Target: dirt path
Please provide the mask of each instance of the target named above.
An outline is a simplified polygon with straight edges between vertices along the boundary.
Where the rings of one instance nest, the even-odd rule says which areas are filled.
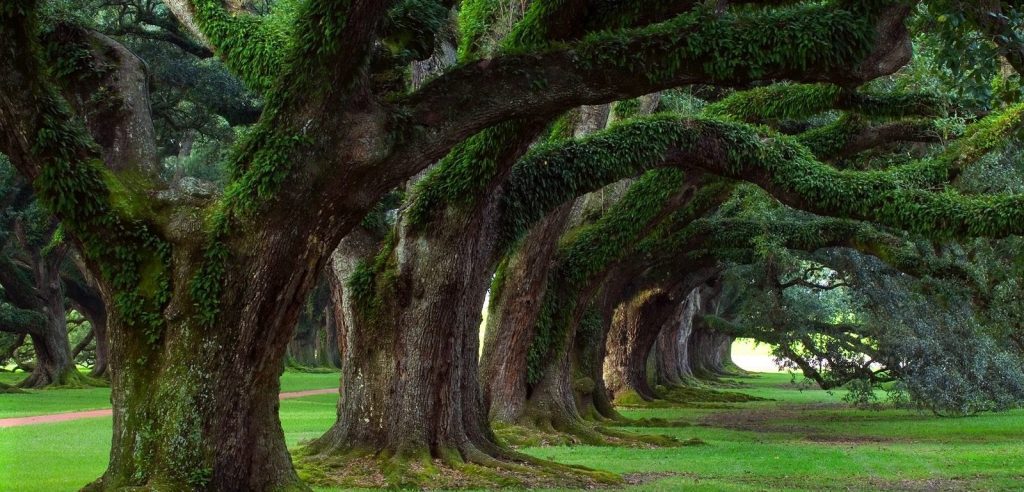
[[[107,417],[112,415],[112,409],[102,409],[100,410],[93,410],[23,417],[8,418],[0,419],[0,428],[16,427],[28,425],[62,422],[88,418]],[[289,392],[285,392],[278,394],[281,400],[317,395],[335,393],[339,390],[336,388],[329,388],[325,389],[320,389]]]

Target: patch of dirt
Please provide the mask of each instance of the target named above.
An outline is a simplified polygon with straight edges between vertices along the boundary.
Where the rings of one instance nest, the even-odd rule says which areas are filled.
[[[888,491],[911,492],[954,492],[979,490],[978,485],[975,480],[962,478],[938,478],[916,479],[890,480],[872,477],[862,478],[850,477],[849,479],[829,483],[826,489],[840,491]],[[738,481],[772,489],[820,490],[824,488],[819,479],[812,477],[741,477]]]
[[[811,434],[803,437],[803,440],[814,443],[842,445],[861,445],[875,443],[890,443],[896,441],[904,441],[895,439],[876,436],[864,435],[845,435],[823,434]]]
[[[820,404],[816,405],[789,405],[771,408],[746,409],[723,412],[716,412],[700,417],[698,425],[756,432],[804,432],[808,433],[818,431],[814,427],[788,423],[783,425],[775,422],[780,421],[786,421],[799,420],[805,417],[808,411],[819,410],[838,407],[838,405]]]
[[[907,440],[888,436],[865,435],[834,433],[826,433],[819,427],[812,425],[799,423],[803,421],[825,421],[840,422],[853,419],[845,419],[840,416],[831,416],[809,415],[817,412],[846,407],[841,404],[804,404],[802,405],[789,405],[771,408],[750,409],[711,413],[700,418],[697,425],[753,432],[789,433],[801,435],[802,439],[808,442],[847,445],[858,445],[889,442],[907,442]]]
[[[918,479],[888,480],[873,478],[866,480],[867,489],[876,490],[899,491],[925,492],[940,491],[961,491],[978,490],[973,480],[958,478],[940,478]]]
[[[693,473],[683,472],[642,472],[638,473],[632,473],[621,475],[626,485],[640,485],[665,478],[674,477],[690,477],[695,478],[699,476]]]

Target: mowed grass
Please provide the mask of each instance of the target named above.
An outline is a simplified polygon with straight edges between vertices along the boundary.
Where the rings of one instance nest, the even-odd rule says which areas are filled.
[[[699,438],[707,444],[680,448],[642,449],[588,446],[528,448],[523,451],[542,458],[622,473],[633,483],[625,489],[641,491],[691,490],[1024,490],[1024,410],[953,419],[907,410],[859,410],[843,405],[840,394],[792,385],[788,374],[761,374],[732,380],[726,389],[773,399],[746,403],[704,403],[685,407],[622,409],[627,417],[655,417],[684,420],[695,424],[689,427],[628,429],[636,432],[667,434],[683,439]],[[110,439],[110,419],[89,419],[72,422],[0,429],[0,491],[73,491],[99,476],[105,467]],[[329,394],[282,401],[281,417],[289,447],[322,434],[334,421],[337,395]],[[285,373],[285,390],[333,387],[337,382],[337,374]],[[0,395],[0,408],[6,409],[14,395]],[[93,390],[53,390],[51,396]]]
[[[102,388],[39,390],[27,390],[23,393],[9,394],[0,394],[0,418],[20,417],[110,408],[110,388]],[[308,373],[287,371],[281,376],[281,392],[288,392],[337,387],[339,382],[339,373]],[[3,383],[13,384],[25,377],[25,373],[1,373],[4,377]]]
[[[682,418],[698,424],[692,427],[657,429],[629,429],[638,432],[656,432],[684,439],[699,438],[707,445],[670,449],[627,449],[603,447],[556,447],[527,449],[534,456],[577,465],[600,468],[649,480],[631,490],[1007,490],[1024,490],[1024,410],[954,419],[908,410],[859,410],[841,403],[841,393],[791,388],[787,374],[765,374],[738,380],[751,387],[727,389],[769,398],[775,401],[719,405],[724,408],[623,409],[628,417]]]

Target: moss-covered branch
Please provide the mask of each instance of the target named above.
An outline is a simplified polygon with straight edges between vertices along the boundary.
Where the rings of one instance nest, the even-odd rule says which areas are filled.
[[[914,142],[923,143],[938,143],[943,141],[943,135],[932,120],[924,119],[909,119],[877,124],[873,124],[865,118],[855,114],[846,114],[831,123],[817,127],[797,135],[797,140],[804,145],[821,160],[832,160],[851,156],[860,152],[880,147],[888,144]]]
[[[289,33],[282,23],[267,22],[264,18],[239,8],[234,8],[223,0],[172,0],[165,2],[181,23],[220,57],[228,68],[242,79],[249,87],[259,91],[264,91],[270,88],[279,73],[282,59],[289,44]]]
[[[703,112],[712,117],[729,117],[749,122],[761,122],[769,120],[801,120],[830,110],[843,110],[866,116],[881,118],[928,117],[940,116],[944,113],[946,104],[942,99],[930,94],[872,94],[852,91],[833,84],[798,84],[782,83],[738,92],[708,106]]]
[[[427,84],[400,103],[409,108],[412,123],[424,130],[416,140],[427,157],[443,152],[479,130],[502,120],[529,115],[555,114],[570,107],[612,101],[691,83],[733,85],[768,79],[811,81],[860,82],[897,70],[909,57],[902,20],[910,10],[904,6],[888,2],[870,2],[845,9],[829,4],[809,4],[766,11],[730,13],[723,15],[697,10],[656,25],[626,31],[597,33],[571,44],[538,53],[506,55],[461,66]]]
[[[18,308],[7,304],[0,304],[0,331],[5,332],[19,334],[40,335],[44,333],[46,321],[45,317],[37,311]]]
[[[971,125],[963,136],[935,155],[882,171],[843,171],[822,163],[796,139],[739,123],[664,115],[634,120],[581,140],[538,146],[519,163],[523,170],[510,184],[503,209],[503,230],[510,238],[522,233],[548,201],[564,201],[561,196],[595,184],[591,181],[613,181],[656,167],[682,167],[753,182],[789,205],[820,214],[868,220],[934,236],[1001,236],[1019,233],[1022,223],[1024,197],[1013,195],[965,196],[952,191],[938,191],[966,166],[1005,143],[1007,137],[1019,133],[1024,125],[1024,106],[1016,106]],[[538,175],[546,175],[548,169],[556,170],[550,178],[536,179]]]
[[[508,170],[543,132],[552,119],[548,114],[505,122],[483,130],[457,145],[416,185],[408,212],[413,225],[421,227],[447,206],[470,206],[485,196],[487,187],[497,186]],[[501,42],[504,49],[527,49],[532,46],[545,43],[548,39],[561,39],[579,34],[573,16],[586,8],[589,0],[560,0],[555,2],[534,2],[527,11],[526,17],[517,24],[514,33]],[[476,31],[487,29],[489,10],[496,7],[488,2],[465,2],[460,9],[460,23],[467,25],[469,30],[463,33],[463,44],[460,48],[461,57],[477,55],[480,48],[472,41],[480,34]],[[554,138],[564,138],[557,125],[550,134]]]

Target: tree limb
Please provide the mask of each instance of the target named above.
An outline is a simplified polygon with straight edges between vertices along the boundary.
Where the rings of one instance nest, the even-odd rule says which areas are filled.
[[[683,15],[669,22],[622,33],[596,35],[574,44],[537,54],[501,56],[461,66],[427,84],[400,103],[410,109],[411,123],[421,130],[409,147],[431,161],[478,130],[509,118],[556,113],[569,107],[607,102],[692,83],[739,85],[759,80],[829,81],[854,85],[893,72],[910,60],[909,40],[903,21],[910,9],[904,6],[889,6],[878,12],[854,12],[814,5],[803,9],[790,9],[776,15],[711,17],[695,14]],[[823,33],[822,46],[830,46],[812,56],[799,56],[784,40],[799,39],[809,31]],[[864,16],[875,19],[873,27],[865,32],[862,21]]]

